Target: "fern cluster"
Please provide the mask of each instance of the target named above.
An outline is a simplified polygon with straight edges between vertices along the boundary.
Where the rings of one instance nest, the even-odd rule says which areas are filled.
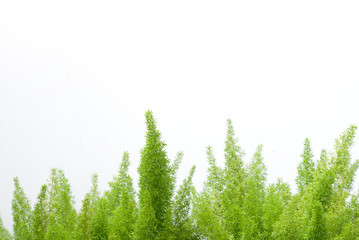
[[[200,193],[194,188],[192,180],[195,170],[194,165],[188,176],[176,190],[176,173],[183,157],[183,153],[178,153],[176,159],[171,163],[165,150],[166,144],[162,139],[152,112],[145,113],[147,129],[145,146],[141,151],[141,161],[138,169],[139,177],[139,192],[134,191],[132,177],[127,173],[130,162],[129,153],[124,153],[118,172],[109,184],[109,189],[102,194],[98,191],[97,175],[93,175],[91,188],[82,201],[82,207],[78,213],[74,207],[74,197],[67,179],[61,170],[53,169],[47,183],[42,186],[35,206],[31,206],[17,178],[14,179],[15,187],[12,204],[13,234],[5,229],[0,218],[0,239],[33,240],[53,240],[74,239],[79,240],[102,239],[148,240],[161,239],[185,240],[196,239],[263,239],[294,240],[317,239],[350,240],[359,238],[359,194],[352,194],[352,187],[355,174],[359,166],[359,161],[352,161],[350,151],[354,142],[356,126],[351,126],[335,141],[334,150],[330,152],[323,150],[319,159],[314,159],[309,139],[305,139],[302,159],[298,166],[298,173],[296,180],[298,191],[293,193],[289,185],[280,179],[270,184],[266,183],[267,170],[263,160],[261,144],[257,149],[249,163],[243,163],[244,153],[240,147],[231,120],[227,120],[227,132],[224,151],[225,163],[224,168],[218,166],[211,147],[207,147],[208,175],[203,189]]]

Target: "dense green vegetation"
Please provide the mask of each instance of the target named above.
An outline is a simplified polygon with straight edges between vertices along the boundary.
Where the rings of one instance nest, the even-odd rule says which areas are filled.
[[[68,181],[61,170],[53,169],[47,183],[42,186],[36,204],[32,207],[21,186],[18,178],[14,178],[15,187],[12,204],[13,224],[13,237],[4,227],[0,218],[0,239],[44,240],[69,239],[136,239],[140,240],[153,239],[270,239],[291,240],[320,239],[359,239],[359,194],[352,194],[353,180],[359,165],[359,161],[351,161],[351,149],[355,136],[356,126],[350,126],[336,141],[332,152],[323,150],[319,159],[314,159],[309,139],[305,139],[302,159],[298,166],[297,185],[297,193],[293,193],[288,184],[279,179],[274,183],[266,184],[266,167],[263,161],[262,146],[258,146],[256,152],[247,165],[243,162],[244,152],[239,146],[232,122],[228,119],[224,153],[225,161],[224,169],[218,166],[211,147],[207,147],[208,175],[202,192],[196,192],[192,182],[196,167],[192,167],[188,175],[176,190],[176,173],[183,157],[183,153],[178,153],[173,163],[168,157],[165,148],[166,144],[162,139],[152,112],[145,113],[147,129],[145,146],[141,151],[141,160],[138,168],[139,178],[139,193],[134,190],[132,178],[128,173],[130,162],[129,154],[125,151],[117,174],[109,184],[109,189],[101,195],[98,189],[97,175],[92,175],[92,186],[82,201],[82,207],[78,213],[74,207],[74,198]]]

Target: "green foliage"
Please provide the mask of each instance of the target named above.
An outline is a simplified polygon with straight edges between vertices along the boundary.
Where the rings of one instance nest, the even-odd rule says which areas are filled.
[[[47,233],[45,238],[54,240],[59,239],[65,240],[66,239],[73,239],[75,236],[76,212],[74,208],[74,198],[73,198],[70,186],[62,170],[52,169],[48,187],[49,191],[49,203],[48,207],[49,221]]]
[[[5,240],[11,240],[12,238],[11,234],[9,232],[3,225],[2,219],[0,216],[0,239]]]
[[[301,156],[302,160],[298,166],[298,175],[296,179],[297,187],[298,185],[298,190],[300,194],[303,194],[305,190],[305,187],[309,185],[312,180],[313,176],[314,168],[314,164],[312,151],[310,146],[310,142],[308,138],[306,138],[304,144],[304,150]]]
[[[17,177],[15,177],[14,180],[15,189],[13,194],[12,207],[12,213],[14,225],[14,236],[15,240],[25,240],[32,239],[31,222],[31,207],[30,203],[25,194],[21,186]]]
[[[355,137],[356,126],[351,126],[336,139],[333,152],[323,150],[318,160],[314,161],[309,139],[305,139],[296,181],[298,192],[293,195],[288,184],[279,179],[274,183],[266,184],[267,171],[262,154],[262,145],[258,146],[251,160],[244,165],[244,153],[239,146],[231,119],[227,121],[227,129],[224,153],[224,168],[219,167],[211,147],[207,147],[208,175],[201,192],[197,192],[192,181],[195,170],[195,165],[179,187],[175,192],[176,175],[184,155],[179,151],[172,164],[168,158],[165,147],[152,112],[148,111],[145,116],[147,128],[145,145],[141,152],[141,161],[138,168],[139,178],[139,189],[137,201],[132,179],[128,172],[130,161],[128,152],[124,153],[118,171],[109,184],[109,189],[101,196],[98,187],[98,176],[94,173],[90,190],[85,196],[78,215],[74,208],[74,200],[69,183],[62,170],[52,169],[48,183],[42,186],[33,210],[19,182],[18,178],[14,178],[15,188],[12,203],[13,223],[13,237],[4,227],[0,217],[0,239],[39,240],[108,240],[223,240],[350,240],[359,239],[359,194],[352,194],[353,183],[359,164],[359,160],[352,161],[351,152]]]
[[[110,182],[109,183],[110,190],[106,192],[105,193],[105,194],[107,198],[109,211],[110,214],[119,206],[122,195],[123,194],[125,190],[123,189],[127,187],[126,184],[131,184],[132,186],[132,180],[127,178],[131,178],[127,175],[128,168],[130,163],[129,162],[129,156],[128,152],[125,152],[122,158],[122,163],[121,161],[120,167],[118,171],[118,174],[114,176],[112,181]]]
[[[325,210],[323,206],[319,201],[313,200],[310,202],[309,211],[307,224],[308,228],[306,230],[306,236],[305,234],[306,239],[314,239],[323,240],[327,238],[327,232],[326,223]]]
[[[95,210],[92,223],[91,234],[91,239],[96,240],[107,240],[108,238],[108,203],[106,197],[101,197],[98,202],[97,207]]]
[[[330,205],[328,209],[327,218],[328,234],[333,238],[339,236],[344,229],[345,225],[344,226],[346,216],[344,210],[347,203],[347,200],[350,194],[355,173],[358,168],[358,160],[351,163],[351,155],[350,150],[354,142],[356,126],[350,126],[347,130],[343,132],[341,136],[336,140],[335,145],[335,153],[332,155],[330,163],[331,168],[330,169],[334,176],[335,181],[332,185],[333,193],[330,200]]]
[[[321,156],[319,161],[318,164],[317,168],[314,173],[314,179],[312,184],[311,185],[310,190],[308,193],[312,198],[320,202],[324,207],[324,208],[328,208],[330,205],[332,196],[334,192],[333,185],[335,181],[335,176],[329,161],[326,150],[322,150]]]
[[[178,152],[174,161],[170,168],[170,171],[173,184],[174,183],[176,182],[176,174],[181,163],[184,155],[182,152]]]
[[[228,230],[236,239],[240,237],[243,229],[242,214],[243,214],[242,209],[245,193],[245,181],[246,175],[243,162],[244,152],[240,148],[238,144],[238,140],[235,135],[235,131],[231,120],[229,118],[227,121],[227,133],[225,143],[225,158],[224,181],[224,190],[221,196],[222,201],[224,210],[223,212],[224,218],[225,223]]]
[[[155,225],[156,227],[152,228],[153,233],[146,233],[146,236],[164,236],[164,230],[170,225],[168,217],[170,209],[171,200],[173,193],[174,186],[173,175],[173,168],[171,168],[170,163],[165,150],[166,143],[161,140],[161,135],[157,128],[155,119],[151,111],[145,113],[147,129],[146,136],[146,142],[145,146],[141,151],[141,161],[138,170],[140,178],[139,179],[139,209],[140,207],[139,217],[140,221],[144,221],[143,224]],[[155,216],[154,222],[149,223],[149,221],[143,220],[144,217],[149,217],[149,215],[142,210],[145,206],[145,202],[151,205],[146,207],[153,209]],[[147,229],[151,229],[144,226],[143,227]],[[149,196],[145,196],[145,192]]]
[[[243,201],[242,214],[242,235],[243,239],[262,239],[264,233],[262,215],[263,217],[263,206],[265,199],[265,190],[266,172],[266,168],[263,161],[262,152],[262,144],[257,149],[251,162],[247,169],[247,176],[244,184],[246,191]]]
[[[202,236],[206,239],[221,240],[229,239],[229,234],[223,225],[223,218],[219,218],[216,214],[216,210],[214,209],[213,202],[211,196],[208,192],[202,192],[204,193],[194,195],[194,199],[193,210],[192,214],[195,221],[195,225],[198,231],[198,235]]]
[[[92,183],[91,188],[89,193],[89,197],[92,209],[93,208],[95,208],[98,201],[100,197],[100,194],[98,188],[98,175],[93,173],[91,181]]]
[[[188,177],[184,180],[177,193],[175,197],[173,209],[173,217],[174,233],[175,239],[182,240],[191,239],[195,239],[194,233],[195,235],[194,226],[190,214],[191,206],[191,202],[194,191],[192,180],[195,170],[195,166],[193,166],[190,172]]]
[[[205,188],[213,193],[218,195],[218,199],[216,200],[220,201],[219,196],[219,194],[223,192],[224,184],[224,174],[223,169],[222,169],[218,166],[217,165],[216,160],[213,154],[212,148],[209,145],[207,148],[207,157],[209,165],[207,182],[205,184]]]
[[[269,184],[266,190],[266,194],[265,199],[263,206],[263,221],[264,235],[266,239],[280,239],[277,237],[271,237],[278,235],[278,233],[274,233],[274,229],[277,228],[276,225],[281,227],[280,222],[278,225],[277,223],[284,210],[286,205],[288,204],[291,199],[291,193],[289,185],[285,183],[279,178],[275,184]],[[275,231],[278,232],[278,229]]]
[[[117,199],[119,199],[119,202],[116,206],[115,210],[113,210],[112,215],[109,220],[109,239],[121,239],[125,240],[129,239],[133,236],[134,230],[134,223],[136,222],[136,218],[137,210],[135,198],[135,193],[132,182],[132,178],[128,175],[129,159],[129,155],[126,151],[123,156],[118,176],[117,176],[115,181],[113,182],[113,186],[118,186],[118,194]],[[114,200],[111,199],[113,195],[109,194],[110,198],[113,204]]]
[[[229,235],[225,227],[223,213],[223,207],[221,195],[223,193],[224,185],[224,174],[223,170],[217,165],[216,160],[213,154],[211,147],[207,147],[207,158],[209,165],[207,182],[206,180],[204,190],[201,194],[196,194],[194,198],[193,215],[199,234],[204,236],[210,239],[227,239]]]
[[[91,204],[90,195],[86,193],[85,197],[82,202],[82,206],[80,212],[78,216],[78,219],[76,227],[76,239],[81,240],[90,240],[91,238],[91,230],[93,215],[90,205]]]
[[[303,203],[300,195],[295,195],[289,200],[282,204],[278,202],[275,204],[279,204],[277,210],[282,212],[277,218],[272,220],[272,227],[273,231],[270,239],[286,240],[284,239],[293,240],[297,239],[299,240],[304,239],[303,230],[303,218],[305,218],[305,210],[303,207]],[[267,235],[270,235],[270,233],[267,229]],[[266,213],[266,217],[270,217],[267,215]]]
[[[354,239],[358,239],[359,237],[359,194],[358,194],[351,196],[351,199],[347,205],[345,211],[344,227],[342,232],[335,239],[347,240]]]
[[[152,202],[150,194],[148,190],[142,192],[142,203],[141,207],[139,211],[139,216],[137,222],[136,222],[134,239],[139,240],[151,240],[156,239],[157,233],[158,232],[156,222],[156,217],[154,208],[152,206]]]
[[[47,208],[48,210],[47,193],[47,185],[42,185],[41,190],[37,198],[37,202],[35,205],[34,210],[32,214],[32,230],[34,239],[39,240],[45,240],[46,238],[46,233],[48,225],[49,219],[48,213]]]
[[[89,193],[86,194],[85,197],[82,202],[82,206],[79,214],[78,217],[76,228],[76,239],[81,240],[85,240],[92,239],[91,231],[92,229],[92,224],[94,216],[94,212],[97,207],[97,204],[99,199],[98,182],[98,177],[96,173],[92,177],[92,185]]]

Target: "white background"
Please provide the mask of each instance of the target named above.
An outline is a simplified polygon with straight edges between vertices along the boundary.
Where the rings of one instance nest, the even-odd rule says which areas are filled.
[[[138,179],[136,170],[140,159],[139,152],[144,145],[144,112],[149,109],[153,111],[166,144],[169,156],[172,160],[178,151],[184,151],[185,156],[177,178],[182,181],[193,164],[197,166],[194,179],[197,189],[201,189],[207,166],[205,146],[212,145],[219,164],[223,166],[223,152],[227,117],[232,119],[242,148],[246,153],[245,162],[249,161],[258,144],[264,144],[264,156],[268,169],[268,182],[273,182],[279,177],[290,183],[294,192],[296,171],[305,138],[310,137],[316,160],[322,148],[331,150],[336,137],[351,124],[359,124],[359,95],[358,91],[359,69],[359,5],[356,1],[137,1],[30,1],[4,0],[0,2],[0,213],[6,227],[11,228],[11,203],[13,187],[13,177],[17,176],[33,205],[41,186],[45,183],[51,168],[62,168],[70,181],[78,210],[84,195],[89,190],[91,173],[98,173],[102,192],[107,188],[107,183],[116,172],[123,152],[129,150],[132,163],[130,170],[136,184]],[[358,137],[352,153],[358,159]]]

